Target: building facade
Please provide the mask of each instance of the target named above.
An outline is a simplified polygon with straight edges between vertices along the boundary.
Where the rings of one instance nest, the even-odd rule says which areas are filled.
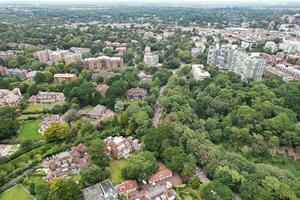
[[[204,80],[206,78],[210,78],[210,76],[209,72],[208,72],[204,70],[204,66],[202,65],[194,64],[196,65],[192,65],[192,72],[194,79],[198,81],[199,80]]]
[[[236,73],[240,75],[244,79],[251,78],[255,80],[261,80],[266,62],[259,54],[255,53],[250,54],[240,49],[236,48],[236,46],[228,44],[221,45],[217,44],[209,48],[208,58],[207,62],[208,64],[216,67],[220,70],[228,70]]]
[[[123,58],[119,57],[115,57],[101,56],[102,57],[94,58],[87,58],[83,60],[84,66],[85,68],[89,70],[106,69],[115,69],[120,68],[124,66],[123,62]]]

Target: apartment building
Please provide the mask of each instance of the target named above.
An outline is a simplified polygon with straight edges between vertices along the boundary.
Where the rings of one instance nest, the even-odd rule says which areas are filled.
[[[119,57],[99,56],[101,57],[93,58],[87,58],[83,60],[84,66],[85,68],[90,70],[105,69],[116,69],[120,68],[124,66],[123,62],[123,58]]]
[[[13,69],[8,68],[1,66],[0,67],[0,74],[5,76],[9,76],[13,78],[18,78],[22,80],[25,80],[26,79],[28,75],[28,71],[24,69],[13,68]]]
[[[207,64],[217,67],[220,70],[230,70],[232,62],[234,50],[235,50],[236,46],[233,46],[229,44],[224,44],[220,45],[218,42],[217,44],[209,47],[208,54]]]
[[[193,65],[192,66],[192,72],[194,79],[198,81],[199,80],[204,80],[206,78],[210,78],[210,73],[204,70],[204,65],[201,65],[195,64]]]
[[[65,64],[68,65],[75,62],[81,62],[82,60],[82,54],[79,52],[75,53],[70,53],[65,55],[64,58]]]
[[[257,81],[261,80],[263,73],[266,61],[262,58],[261,58],[259,54],[252,53],[252,54],[242,51],[235,51],[232,64],[231,71],[232,71],[238,74],[243,78],[241,79],[246,79],[251,78]]]
[[[72,147],[70,151],[61,152],[46,159],[43,163],[44,170],[46,174],[47,175],[43,178],[46,180],[50,180],[55,177],[58,177],[69,174],[75,174],[79,172],[82,168],[87,167],[90,163],[90,158],[88,154],[88,148],[83,144],[79,144],[79,145]]]
[[[155,67],[159,65],[159,59],[158,55],[155,54],[151,52],[148,52],[144,54],[144,63],[149,66],[151,67]]]
[[[197,58],[200,56],[201,50],[200,48],[192,48],[191,50],[191,54],[192,58],[196,59]]]
[[[57,63],[62,60],[64,60],[66,64],[70,64],[74,62],[78,62],[82,61],[82,56],[80,50],[76,49],[72,49],[75,51],[77,50],[78,51],[74,53],[69,51],[70,50],[62,50],[52,51],[48,49],[45,50],[39,51],[38,51],[33,54],[35,58],[42,62],[48,62]],[[82,51],[84,51],[83,49]]]
[[[112,158],[116,159],[127,158],[131,157],[131,151],[132,149],[131,142],[130,138],[125,138],[121,136],[115,137],[108,136],[104,141],[106,145],[106,147],[107,155]]]
[[[208,57],[207,63],[218,68],[220,70],[227,70],[232,71],[240,75],[244,79],[251,78],[255,80],[261,80],[266,61],[257,53],[249,53],[237,48],[235,45],[225,44],[221,45],[217,44],[209,48]]]

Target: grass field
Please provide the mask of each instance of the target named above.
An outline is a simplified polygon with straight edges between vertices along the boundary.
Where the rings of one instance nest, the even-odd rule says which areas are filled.
[[[41,121],[42,120],[36,119],[38,120],[25,121],[27,122],[22,123],[18,134],[17,139],[18,141],[31,140],[37,140],[42,138],[42,136],[39,132],[38,134],[39,125]]]
[[[28,191],[24,190],[26,189],[20,185],[17,185],[13,187],[0,194],[0,200],[33,200],[34,198],[30,195]]]
[[[35,113],[42,112],[44,110],[48,110],[52,109],[53,105],[44,105],[39,104],[35,105],[29,105],[25,108],[23,112],[26,113]]]
[[[188,185],[181,187],[175,187],[175,189],[174,189],[176,193],[180,198],[182,200],[188,200],[201,199],[199,190],[195,190],[193,189]]]
[[[119,183],[123,181],[124,181],[124,177],[122,175],[122,171],[127,165],[129,161],[124,159],[122,160],[112,160],[110,163],[111,179],[111,180],[114,185]]]
[[[29,118],[33,119],[31,118],[40,118],[44,115],[42,114],[21,114],[17,119],[21,121],[26,120],[28,120]]]

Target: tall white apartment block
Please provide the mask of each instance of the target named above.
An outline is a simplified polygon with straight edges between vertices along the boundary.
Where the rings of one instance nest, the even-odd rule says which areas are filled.
[[[242,79],[246,79],[251,78],[255,80],[261,80],[263,72],[265,65],[265,61],[259,54],[255,53],[250,54],[240,49],[237,49],[235,45],[225,44],[221,45],[217,44],[209,48],[208,57],[207,63],[218,68],[220,70],[227,70],[232,71],[240,75]]]

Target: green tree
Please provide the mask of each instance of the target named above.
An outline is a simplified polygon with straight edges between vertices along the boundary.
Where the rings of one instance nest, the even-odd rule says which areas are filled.
[[[105,153],[106,146],[104,142],[100,139],[93,139],[88,145],[89,151],[89,155],[90,155],[92,160],[94,164],[100,167],[105,167],[109,165],[109,159]]]
[[[46,128],[44,135],[47,141],[55,141],[64,139],[70,136],[71,134],[71,130],[68,125],[69,124],[64,123],[54,122],[55,123],[51,123],[50,126]]]
[[[17,113],[15,108],[9,107],[0,107],[0,139],[8,139],[16,134],[19,127],[19,124],[17,120],[16,121],[17,115]]]
[[[91,185],[95,184],[106,179],[110,177],[110,172],[108,168],[101,168],[97,166],[93,165],[92,166],[85,168],[80,171],[81,179],[81,180],[85,187],[87,187]]]
[[[49,185],[50,189],[49,194],[47,200],[71,200],[78,199],[80,194],[81,194],[81,191],[78,184],[72,179],[54,179],[49,182]]]
[[[232,191],[228,187],[221,183],[216,181],[211,181],[211,182],[200,187],[200,193],[201,197],[207,200],[233,200],[234,198]]]
[[[132,179],[140,181],[145,180],[147,180],[150,176],[158,171],[158,167],[156,163],[156,159],[152,152],[145,151],[136,155],[133,155],[129,162],[129,163],[126,167],[123,172],[124,176],[128,179]]]

